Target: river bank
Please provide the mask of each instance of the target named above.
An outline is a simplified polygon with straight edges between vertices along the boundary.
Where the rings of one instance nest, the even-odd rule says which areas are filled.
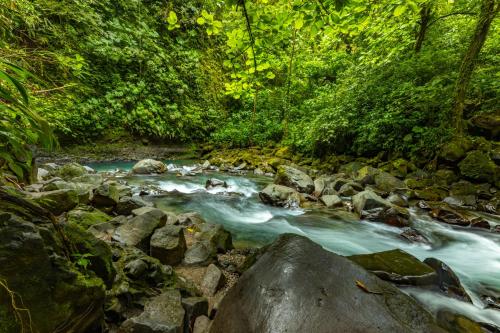
[[[460,178],[456,173],[452,184],[435,186],[431,181],[441,183],[435,173],[416,170],[392,167],[375,168],[354,158],[327,172],[300,165],[285,156],[286,150],[272,149],[263,152],[254,150],[208,151],[201,162],[145,162],[132,173],[128,173],[136,163],[95,163],[86,168],[73,164],[40,164],[40,181],[15,193],[7,193],[2,212],[34,221],[34,215],[20,213],[27,207],[40,206],[46,219],[31,229],[49,243],[43,230],[48,227],[53,215],[58,223],[48,235],[56,234],[61,225],[64,237],[73,244],[69,254],[62,248],[55,250],[68,268],[85,281],[78,292],[86,292],[90,281],[99,304],[89,311],[87,327],[80,332],[92,332],[92,327],[104,327],[111,332],[133,332],[162,308],[168,311],[151,322],[180,331],[194,329],[198,317],[198,330],[214,324],[212,332],[230,332],[242,322],[223,301],[232,290],[253,290],[252,283],[260,283],[272,289],[285,291],[274,301],[288,299],[293,295],[286,293],[307,281],[308,272],[297,263],[281,263],[294,266],[301,273],[288,280],[283,276],[268,282],[262,277],[270,264],[252,265],[263,253],[273,257],[284,248],[290,251],[299,240],[281,235],[290,232],[312,240],[328,250],[345,256],[363,267],[368,275],[360,280],[359,274],[339,276],[318,295],[318,304],[327,304],[325,310],[340,313],[328,299],[349,290],[341,299],[344,303],[363,295],[370,297],[362,311],[381,311],[381,318],[397,315],[406,323],[413,322],[400,310],[371,302],[383,293],[402,293],[398,300],[425,318],[420,324],[414,323],[409,331],[494,332],[500,320],[498,313],[499,282],[498,271],[498,216],[480,210],[481,204],[496,199],[495,184],[488,186]],[[33,295],[15,280],[8,281],[36,313],[39,303],[45,296]],[[289,254],[314,265],[323,255],[320,249]],[[313,307],[295,307],[298,303],[292,302],[288,305],[293,313],[315,311]],[[289,318],[289,324],[269,319],[268,331],[295,323]],[[64,297],[58,300],[79,312],[83,306]],[[354,316],[354,329],[371,325],[361,316]],[[244,314],[254,322],[265,320],[248,308]],[[6,224],[5,237],[19,237],[10,224]],[[60,324],[79,316],[74,313],[65,313],[66,319],[53,319]],[[440,189],[443,199],[422,195]],[[251,293],[243,298],[247,303],[260,302],[266,298],[253,299]],[[460,205],[445,198],[468,199],[468,205]],[[401,289],[393,289],[377,281],[385,281]],[[326,259],[337,265],[346,265],[334,258]],[[277,242],[272,251],[266,247],[273,241]],[[53,250],[37,248],[50,256]],[[305,295],[293,294],[299,302]],[[55,270],[56,280],[64,278]],[[284,312],[277,311],[275,316],[285,316]],[[31,272],[35,279],[41,272]],[[279,268],[280,258],[273,260]],[[247,275],[242,283],[236,281]],[[266,331],[259,328],[247,331]],[[470,192],[456,192],[465,188]],[[342,286],[341,281],[352,281]],[[252,273],[244,274],[249,267]]]

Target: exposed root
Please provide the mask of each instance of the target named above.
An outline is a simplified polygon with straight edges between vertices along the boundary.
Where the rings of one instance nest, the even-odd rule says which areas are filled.
[[[21,329],[20,332],[23,333],[33,333],[32,319],[30,311],[26,308],[20,295],[13,291],[9,288],[6,280],[0,279],[0,285],[6,292],[11,301],[11,306],[16,320],[19,324]]]

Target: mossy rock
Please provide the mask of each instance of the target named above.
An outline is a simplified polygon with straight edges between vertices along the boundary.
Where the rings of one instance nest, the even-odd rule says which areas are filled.
[[[427,187],[432,186],[433,182],[432,179],[424,179],[406,178],[404,182],[408,188],[413,189],[422,189]]]
[[[442,147],[439,153],[439,157],[444,160],[450,162],[456,162],[460,160],[465,157],[466,153],[472,148],[472,142],[468,138],[462,137],[449,142]]]
[[[448,169],[438,169],[434,175],[434,182],[438,184],[438,185],[442,185],[446,186],[450,185],[455,182],[459,179],[458,175],[452,170]]]
[[[55,176],[61,177],[62,178],[66,180],[69,180],[73,178],[82,176],[86,174],[87,170],[81,165],[77,163],[68,163],[55,170]]]
[[[63,228],[63,231],[69,242],[78,252],[74,254],[77,261],[79,255],[89,255],[87,259],[90,261],[88,269],[94,272],[97,276],[103,280],[108,288],[110,288],[113,282],[116,273],[112,263],[112,253],[108,244],[103,241],[96,238],[92,234],[75,224],[70,224],[66,223]]]
[[[459,167],[461,175],[467,178],[475,181],[493,183],[493,185],[498,178],[498,174],[499,170],[495,163],[491,159],[486,153],[476,150],[468,153],[464,160],[459,163]]]
[[[408,253],[399,249],[363,255],[355,255],[348,257],[348,258],[364,268],[375,273],[377,275],[382,278],[393,282],[405,284],[424,285],[431,284],[435,281],[436,273],[432,268]]]
[[[86,230],[90,227],[96,224],[103,223],[111,220],[111,217],[105,213],[93,207],[89,206],[79,206],[75,209],[69,211],[67,215],[67,219],[68,223],[76,224]]]
[[[100,321],[103,314],[102,309],[105,287],[103,281],[90,270],[85,272],[70,261],[67,242],[55,228],[49,213],[38,206],[27,200],[0,190],[0,260],[0,276],[4,285],[21,297],[25,308],[29,309],[33,326],[39,332],[53,332],[60,327],[61,331],[82,333]],[[15,322],[12,311],[12,305],[9,298],[1,297],[0,302],[0,313],[8,316],[0,321],[0,332],[20,332],[18,328],[6,323]],[[14,249],[11,244],[16,244]]]
[[[35,193],[30,193],[29,198],[35,202],[42,207],[50,211],[55,215],[59,215],[70,210],[78,205],[79,201],[79,196],[77,190],[64,189],[59,190],[51,191]]]
[[[443,199],[448,196],[448,191],[445,190],[439,187],[432,186],[434,187],[426,187],[428,188],[414,190],[414,196],[419,199],[422,199],[428,201],[439,201]]]

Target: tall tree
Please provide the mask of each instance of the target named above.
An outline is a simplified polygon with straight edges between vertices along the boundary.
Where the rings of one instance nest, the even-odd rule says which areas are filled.
[[[452,119],[454,128],[458,136],[462,135],[464,131],[463,114],[465,103],[466,92],[474,70],[477,58],[485,42],[492,22],[499,10],[500,6],[497,0],[482,0],[481,9],[471,41],[467,50],[463,57],[459,72],[455,90],[455,98],[452,113]]]

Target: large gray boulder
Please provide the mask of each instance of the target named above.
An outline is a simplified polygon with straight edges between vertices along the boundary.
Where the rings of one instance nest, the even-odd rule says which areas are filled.
[[[353,196],[352,201],[355,212],[362,218],[373,221],[382,222],[393,226],[402,227],[409,225],[409,213],[407,209],[402,207],[397,206],[382,198],[372,191],[368,190],[365,190]]]
[[[151,238],[150,245],[150,254],[164,264],[173,266],[181,263],[183,259],[187,246],[186,245],[183,228],[179,226],[169,225],[165,225],[165,226],[156,230]]]
[[[151,159],[146,159],[138,162],[134,165],[132,169],[132,173],[137,174],[154,174],[154,173],[158,174],[166,172],[167,168],[165,164],[163,162]]]
[[[141,213],[119,226],[114,232],[113,239],[117,241],[130,246],[134,246],[148,253],[150,240],[155,230],[164,226],[167,220],[167,214],[161,210],[147,207],[145,207],[140,209]],[[143,210],[144,208],[148,208],[148,210]]]
[[[313,181],[311,177],[305,173],[295,168],[286,165],[282,165],[278,167],[275,179],[275,184],[281,185],[293,188],[299,192],[304,193],[311,194],[315,191],[315,186]]]
[[[119,331],[125,333],[183,333],[184,318],[185,312],[181,303],[181,296],[179,290],[167,290],[158,296],[154,297],[145,304],[144,312],[138,316],[126,320],[121,326]]]
[[[288,187],[274,184],[270,184],[259,193],[260,198],[263,203],[275,206],[290,208],[291,207],[298,207],[301,201],[301,197],[299,193],[295,189]]]
[[[240,279],[221,302],[210,330],[211,333],[243,333],[300,332],[335,333],[356,332],[360,333],[405,332],[446,332],[437,326],[432,317],[419,303],[392,285],[382,280],[346,258],[327,251],[307,238],[297,235],[285,234],[273,243],[254,265],[242,275]]]

